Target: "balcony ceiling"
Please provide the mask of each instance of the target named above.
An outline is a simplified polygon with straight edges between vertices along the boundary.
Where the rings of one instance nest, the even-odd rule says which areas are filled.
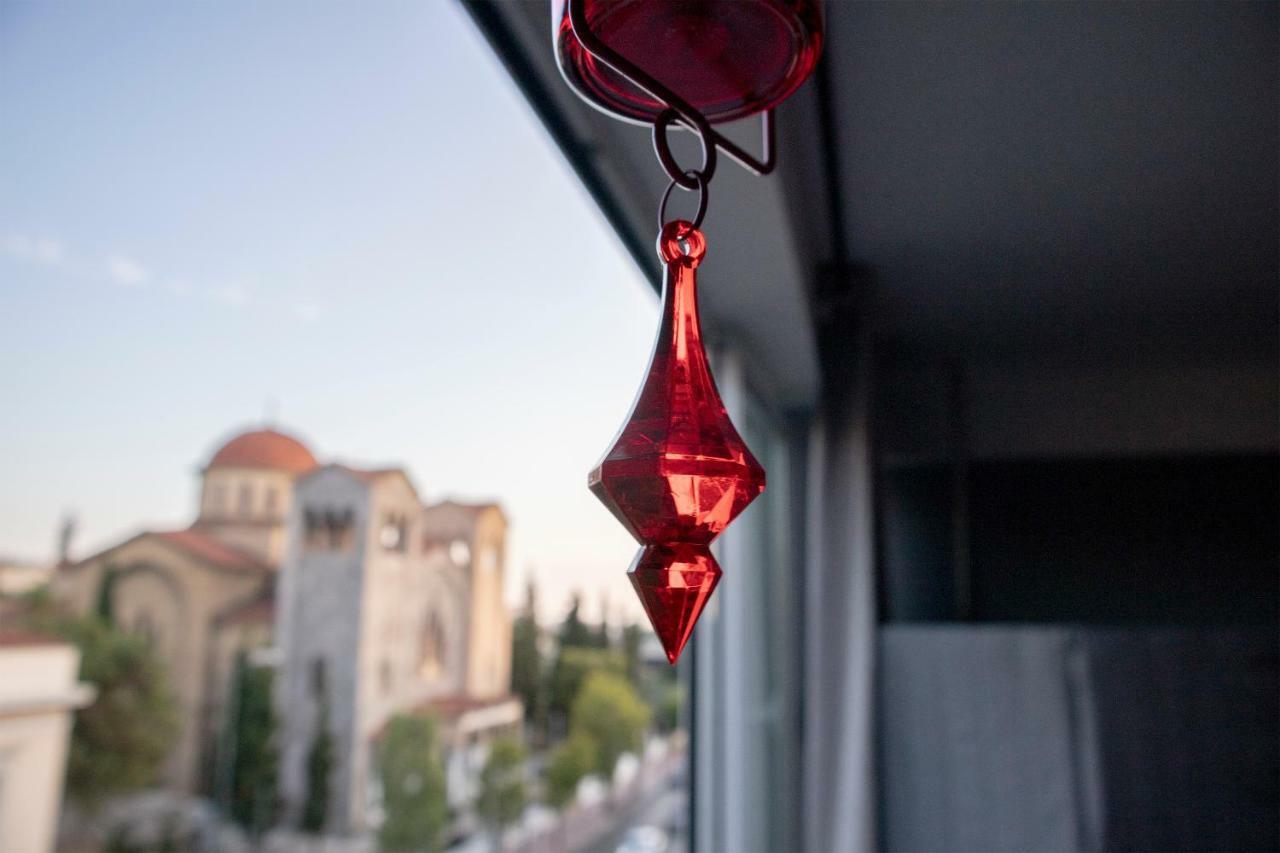
[[[828,3],[829,52],[840,190],[846,214],[844,236],[851,257],[873,269],[886,332],[912,349],[936,342],[986,348],[1091,347],[1127,352],[1147,338],[1165,349],[1231,349],[1276,339],[1279,232],[1277,205],[1280,134],[1278,7],[1272,3],[912,3]]]
[[[710,330],[731,331],[758,366],[751,371],[783,405],[807,405],[817,388],[812,282],[821,266],[843,259],[871,284],[877,336],[888,349],[909,354],[1068,359],[1276,358],[1280,239],[1280,90],[1280,7],[1272,3],[839,3],[827,3],[826,89],[809,83],[780,110],[781,167],[770,179],[753,178],[725,161],[712,186],[702,304]],[[551,52],[549,8],[542,2],[466,4],[640,262],[653,271],[654,210],[665,180],[652,155],[647,130],[606,118],[579,102],[560,81]],[[733,132],[752,140],[753,126]]]

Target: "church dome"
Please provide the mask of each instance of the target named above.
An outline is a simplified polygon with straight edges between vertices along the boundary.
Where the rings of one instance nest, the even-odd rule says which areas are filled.
[[[263,429],[243,433],[226,442],[213,456],[207,467],[211,469],[225,467],[254,468],[278,470],[301,474],[317,466],[317,461],[309,449],[297,439],[271,429]]]

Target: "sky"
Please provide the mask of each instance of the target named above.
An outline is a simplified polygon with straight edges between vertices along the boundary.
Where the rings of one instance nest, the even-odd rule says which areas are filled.
[[[657,317],[657,299],[466,14],[453,0],[353,3],[0,2],[0,556],[50,560],[60,517],[70,511],[79,519],[74,554],[84,557],[141,529],[183,527],[193,519],[199,468],[223,439],[267,420],[306,441],[322,461],[406,466],[423,499],[497,499],[510,517],[508,596],[517,602],[531,572],[538,582],[543,620],[559,618],[572,591],[581,591],[589,616],[606,600],[616,619],[640,614],[624,572],[637,546],[586,489],[586,474],[617,432],[642,376]]]

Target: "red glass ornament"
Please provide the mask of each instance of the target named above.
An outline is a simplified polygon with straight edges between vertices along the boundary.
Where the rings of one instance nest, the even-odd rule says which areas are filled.
[[[705,237],[687,222],[677,221],[665,225],[659,238],[659,252],[667,267],[660,324],[646,377],[629,416],[612,447],[589,476],[589,486],[640,543],[710,543],[765,487],[765,473],[731,423],[706,362],[697,310],[696,269],[705,253]]]
[[[682,97],[714,123],[745,117],[771,108],[793,93],[814,69],[822,49],[822,21],[819,0],[584,0],[587,24],[603,42]],[[566,81],[583,97],[617,117],[651,123],[665,107],[582,49],[572,30],[566,0],[552,0],[557,62]]]
[[[674,221],[662,228],[657,247],[666,269],[661,319],[646,377],[626,421],[610,450],[588,477],[589,487],[642,545],[655,546],[644,550],[633,568],[632,581],[673,663],[720,575],[706,547],[765,487],[765,472],[736,431],[724,407],[707,364],[697,312],[696,270],[707,248],[703,235],[688,222]],[[698,570],[670,567],[696,565],[704,566]],[[658,577],[665,569],[665,592]]]
[[[677,543],[669,545],[653,545],[643,548],[637,556],[628,574],[670,662],[674,664],[688,640],[696,622],[718,583],[722,572],[706,545]]]

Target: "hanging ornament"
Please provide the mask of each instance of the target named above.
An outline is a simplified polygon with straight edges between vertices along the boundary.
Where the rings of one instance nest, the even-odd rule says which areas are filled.
[[[701,230],[718,150],[756,174],[768,174],[775,166],[773,108],[802,83],[817,63],[822,37],[818,0],[553,0],[557,60],[569,84],[590,103],[626,121],[652,122],[655,153],[671,180],[659,206],[658,254],[665,268],[661,321],[644,382],[618,438],[588,478],[589,487],[642,546],[628,574],[672,665],[676,662],[723,573],[710,551],[711,542],[765,489],[765,472],[736,431],[716,388],[704,351],[698,314],[696,272],[707,246]],[[762,153],[759,160],[715,131],[710,125],[763,112]],[[667,135],[676,122],[695,132],[702,142],[703,162],[698,169],[682,169],[671,152]],[[694,220],[665,221],[666,204],[675,187],[700,194]]]
[[[705,237],[689,222],[677,220],[662,226],[657,249],[666,269],[660,323],[646,377],[630,414],[612,447],[588,477],[589,487],[644,547],[630,570],[630,577],[671,662],[675,662],[722,572],[707,547],[765,488],[765,473],[735,429],[714,384],[703,346],[698,315],[696,270],[706,251]]]

